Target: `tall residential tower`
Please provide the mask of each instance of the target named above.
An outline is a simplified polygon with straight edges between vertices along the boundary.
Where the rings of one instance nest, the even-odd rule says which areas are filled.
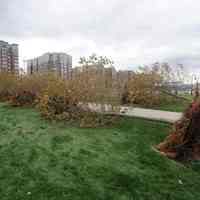
[[[16,44],[9,44],[9,43],[4,41],[0,41],[0,71],[4,71],[9,72],[18,73],[19,69],[19,63],[18,58],[19,60],[18,51],[18,45]]]

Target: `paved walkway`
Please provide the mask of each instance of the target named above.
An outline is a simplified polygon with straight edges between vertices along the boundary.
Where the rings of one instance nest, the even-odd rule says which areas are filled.
[[[138,108],[130,107],[121,107],[120,111],[120,115],[126,116],[130,116],[142,118],[154,120],[167,122],[172,123],[176,122],[178,120],[182,117],[182,113],[174,112],[165,111],[149,109]]]
[[[149,109],[140,108],[132,107],[128,107],[122,106],[118,108],[114,111],[111,105],[104,105],[89,103],[89,105],[88,105],[91,110],[93,110],[97,112],[110,113],[118,115],[127,116],[137,117],[147,119],[161,121],[166,122],[173,123],[180,119],[182,117],[182,113],[165,111]]]

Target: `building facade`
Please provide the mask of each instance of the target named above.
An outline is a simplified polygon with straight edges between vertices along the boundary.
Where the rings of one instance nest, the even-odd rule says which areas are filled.
[[[0,41],[0,71],[3,71],[17,73],[19,72],[19,60],[18,49],[18,45],[16,44],[9,44],[9,43],[4,41]]]
[[[46,53],[41,56],[30,60],[27,60],[27,70],[28,74],[49,72],[54,72],[60,76],[64,78],[70,79],[71,78],[72,62],[72,56],[69,55],[65,53]]]

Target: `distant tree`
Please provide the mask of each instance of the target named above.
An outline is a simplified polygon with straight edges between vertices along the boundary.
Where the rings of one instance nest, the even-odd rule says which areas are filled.
[[[163,81],[168,82],[172,81],[173,77],[173,71],[171,67],[170,67],[168,63],[159,63],[157,62],[149,66],[147,66],[139,67],[139,71],[140,73],[149,74],[157,74],[161,77]]]
[[[112,65],[115,63],[112,60],[105,56],[97,56],[94,52],[92,55],[87,58],[85,57],[80,57],[79,64],[84,65],[101,65],[103,66],[108,65]]]
[[[182,64],[178,64],[176,67],[176,72],[175,70],[176,75],[176,79],[181,82],[184,82],[186,77],[186,73],[185,68]]]
[[[181,64],[180,64],[173,66],[170,65],[166,62],[162,63],[157,62],[151,65],[152,66],[147,66],[139,67],[139,72],[146,73],[156,73],[160,75],[165,83],[174,82],[185,82],[186,78],[188,78],[188,75],[186,73],[186,68]]]
[[[122,98],[122,102],[129,102],[135,104],[147,105],[149,106],[157,104],[163,103],[163,101],[172,101],[177,100],[178,96],[177,95],[178,92],[176,87],[172,88],[174,89],[176,94],[172,94],[171,92],[171,88],[170,83],[177,82],[179,82],[184,83],[186,75],[184,66],[182,65],[172,66],[167,63],[159,63],[157,62],[149,66],[140,66],[133,77],[128,82],[127,86],[124,90]]]

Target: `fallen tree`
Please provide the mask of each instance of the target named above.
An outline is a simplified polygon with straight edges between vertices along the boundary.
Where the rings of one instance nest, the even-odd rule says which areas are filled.
[[[179,161],[183,161],[200,160],[200,100],[198,99],[199,100],[194,100],[194,101],[185,112],[182,118],[182,119],[175,123],[173,129],[168,137],[161,143],[157,146],[157,149],[162,153],[168,157]]]

